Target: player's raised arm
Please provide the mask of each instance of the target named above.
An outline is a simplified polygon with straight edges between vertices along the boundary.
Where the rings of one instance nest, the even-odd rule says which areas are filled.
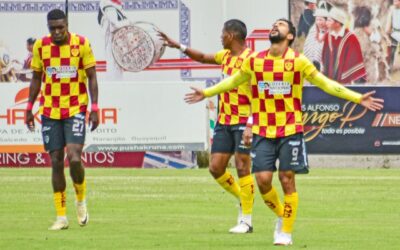
[[[215,59],[215,55],[211,54],[206,54],[197,50],[188,47],[182,44],[181,44],[167,36],[166,34],[160,31],[156,31],[158,32],[160,37],[164,40],[164,45],[165,45],[169,47],[179,49],[193,60],[194,60],[201,63],[214,64],[218,64]]]
[[[192,87],[190,88],[195,91],[194,92],[186,94],[184,99],[187,103],[192,104],[202,101],[205,97],[210,97],[221,93],[226,92],[237,87],[242,84],[247,84],[247,81],[250,80],[250,75],[240,70],[238,72],[215,85],[211,87],[207,88],[203,90],[198,88]]]
[[[373,91],[363,94],[354,91],[347,88],[339,83],[335,81],[330,79],[318,71],[315,71],[306,79],[323,90],[327,93],[343,99],[345,99],[361,105],[372,111],[376,111],[382,109],[383,107],[384,100],[380,98],[374,98],[373,95],[376,91]]]

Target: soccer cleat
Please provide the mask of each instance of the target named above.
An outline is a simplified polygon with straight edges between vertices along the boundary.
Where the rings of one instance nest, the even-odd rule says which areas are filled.
[[[52,226],[47,229],[53,231],[68,229],[68,221],[67,219],[63,219],[57,218],[57,219],[53,224]]]
[[[253,231],[253,227],[245,222],[243,221],[242,220],[239,224],[229,230],[230,233],[239,234],[252,233]]]
[[[278,217],[278,219],[276,221],[274,233],[274,241],[278,236],[278,235],[282,230],[282,217]]]
[[[80,226],[84,226],[88,224],[89,219],[89,215],[87,210],[86,201],[82,201],[84,202],[78,202],[74,203],[76,204],[77,213],[78,223]]]
[[[292,239],[291,234],[286,233],[282,232],[280,232],[274,240],[274,245],[287,246],[292,245],[293,243]]]

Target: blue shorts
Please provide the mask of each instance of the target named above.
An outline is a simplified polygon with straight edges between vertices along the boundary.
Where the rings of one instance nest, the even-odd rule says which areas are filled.
[[[259,136],[260,135],[253,135],[253,138],[251,154],[253,165],[252,173],[267,171],[273,171],[271,172],[277,171],[276,162],[279,158],[279,171],[289,171],[291,170],[299,174],[307,174],[309,171],[307,155],[305,143],[302,133],[285,137],[272,139]]]
[[[42,134],[44,146],[46,151],[50,151],[59,150],[63,149],[67,144],[84,144],[85,138],[85,132],[86,128],[85,123],[85,113],[81,113],[76,115],[69,118],[60,120],[54,119],[49,118],[44,116],[41,117],[42,123]]]
[[[236,152],[246,154],[250,154],[250,147],[246,147],[243,142],[242,135],[246,127],[246,124],[230,125],[222,125],[218,123],[214,129],[213,141],[211,151],[211,153],[228,153],[232,154]]]

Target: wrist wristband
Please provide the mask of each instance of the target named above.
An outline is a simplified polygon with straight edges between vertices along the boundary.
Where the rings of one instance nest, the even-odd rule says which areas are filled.
[[[33,105],[33,103],[32,102],[28,102],[27,105],[26,110],[28,111],[32,111]]]
[[[253,119],[252,115],[250,115],[247,121],[246,126],[246,127],[251,128],[253,124]]]
[[[184,53],[186,52],[187,48],[188,47],[182,44],[180,44],[179,50]]]
[[[97,112],[99,110],[98,105],[97,103],[92,103],[91,106],[91,111],[93,112]]]

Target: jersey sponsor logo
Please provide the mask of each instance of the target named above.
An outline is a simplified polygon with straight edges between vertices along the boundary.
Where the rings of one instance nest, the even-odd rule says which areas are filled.
[[[54,74],[56,79],[71,78],[75,78],[77,75],[77,68],[74,66],[48,66],[46,69],[46,74],[51,77],[52,77]]]
[[[289,82],[279,81],[266,82],[264,81],[260,81],[259,80],[258,85],[259,92],[264,92],[262,91],[269,90],[269,95],[274,95],[283,94],[283,95],[292,93],[291,92],[291,85]]]
[[[258,81],[258,86],[259,92],[263,92],[264,91],[269,88],[268,87],[268,86],[266,82],[264,81]]]

